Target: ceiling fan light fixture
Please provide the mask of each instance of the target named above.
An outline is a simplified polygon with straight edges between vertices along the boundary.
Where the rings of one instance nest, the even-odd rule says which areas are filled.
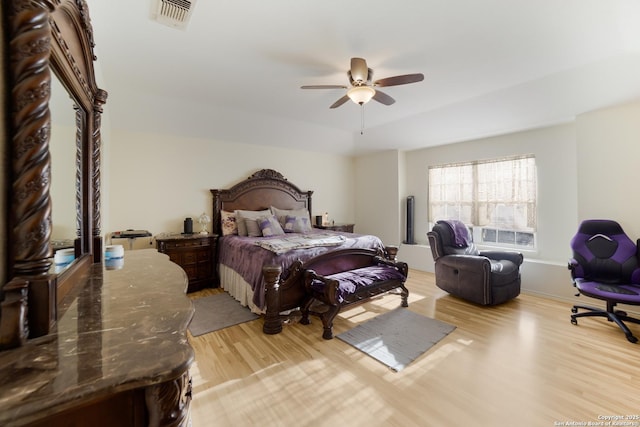
[[[362,105],[368,102],[372,99],[376,92],[372,87],[368,86],[355,86],[348,90],[347,95],[353,102],[357,104]]]

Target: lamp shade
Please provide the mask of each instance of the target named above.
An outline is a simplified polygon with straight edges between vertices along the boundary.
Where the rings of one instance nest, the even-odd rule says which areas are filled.
[[[370,101],[373,96],[375,95],[376,91],[372,87],[368,86],[355,86],[348,90],[347,95],[354,103],[362,105]]]

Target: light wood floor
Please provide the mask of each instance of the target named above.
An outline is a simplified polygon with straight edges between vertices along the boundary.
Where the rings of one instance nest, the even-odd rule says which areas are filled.
[[[638,416],[640,412],[640,344],[630,344],[618,327],[602,318],[580,319],[578,327],[569,323],[570,303],[525,294],[499,307],[480,307],[452,297],[435,287],[433,274],[411,270],[407,284],[410,291],[409,310],[457,325],[457,329],[398,374],[338,339],[326,341],[321,338],[321,322],[313,317],[311,325],[288,324],[279,335],[263,335],[261,319],[189,339],[196,352],[196,361],[192,368],[193,384],[192,418],[194,427],[223,426],[512,426],[553,426],[568,422],[597,423],[607,416]],[[371,317],[399,306],[400,296],[387,295],[339,314],[334,325],[334,335],[349,329]],[[220,290],[208,289],[191,295],[195,298]],[[631,325],[632,330],[640,338],[640,325]],[[557,286],[570,286],[569,277]],[[590,304],[595,301],[581,297],[580,302]]]

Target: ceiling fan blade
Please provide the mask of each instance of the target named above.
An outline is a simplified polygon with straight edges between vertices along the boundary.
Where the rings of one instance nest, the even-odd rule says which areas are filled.
[[[338,107],[342,105],[349,100],[349,96],[345,95],[339,99],[333,104],[328,108],[333,109]]]
[[[416,74],[411,74],[395,76],[381,79],[374,82],[374,86],[378,86],[383,87],[401,85],[419,82],[424,80],[424,76],[421,72]]]
[[[346,89],[347,87],[348,86],[340,85],[304,85],[306,86],[301,86],[301,89]]]
[[[385,105],[391,105],[395,103],[394,99],[388,95],[378,90],[376,90],[376,92],[373,97],[373,99]]]
[[[367,64],[365,60],[361,58],[351,58],[351,64],[350,73],[352,79],[356,82],[363,83],[367,81],[368,75],[368,70]]]

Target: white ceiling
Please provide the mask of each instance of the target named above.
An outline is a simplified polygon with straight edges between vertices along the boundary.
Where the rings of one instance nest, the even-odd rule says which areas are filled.
[[[187,30],[177,30],[151,21],[151,0],[89,0],[99,65],[98,84],[110,93],[105,109],[111,128],[154,133],[172,133],[189,137],[352,154],[384,149],[413,149],[543,126],[569,120],[581,113],[640,97],[640,2],[634,0],[409,0],[382,1],[292,0],[197,0]],[[365,135],[360,135],[361,107],[350,102],[335,110],[328,107],[346,92],[342,90],[300,90],[301,85],[346,84],[350,57],[365,57],[376,78],[420,72],[426,76],[423,82],[383,89],[397,101],[389,107],[372,101],[364,106]]]

